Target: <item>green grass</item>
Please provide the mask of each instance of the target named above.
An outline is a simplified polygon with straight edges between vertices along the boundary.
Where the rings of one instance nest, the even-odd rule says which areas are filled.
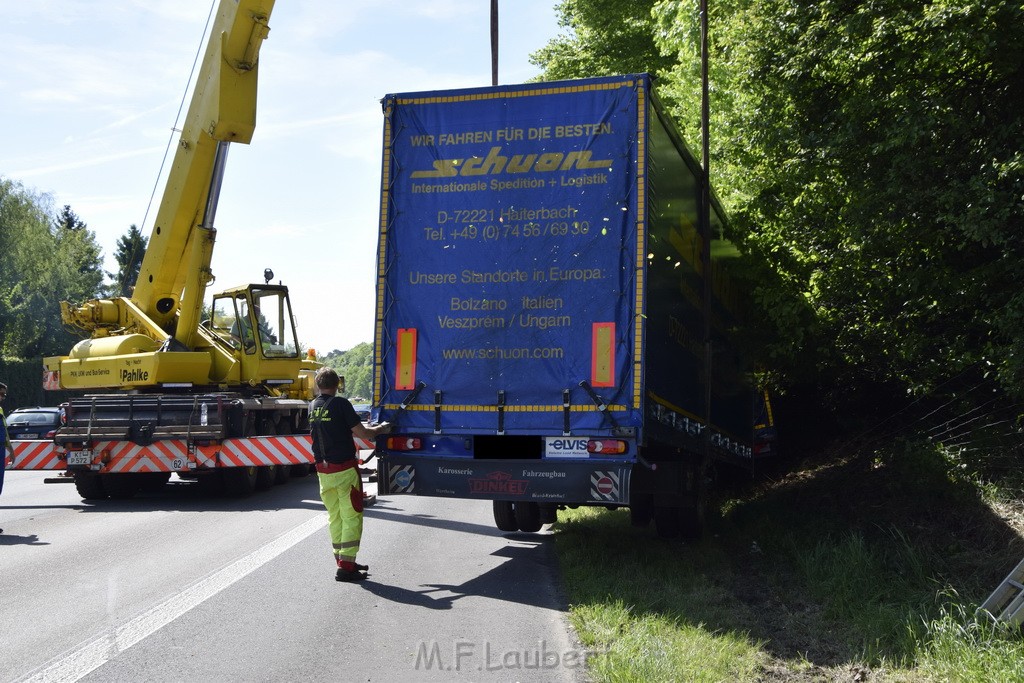
[[[928,625],[928,637],[922,644],[917,661],[920,670],[935,680],[948,681],[1024,681],[1024,645],[1019,632],[1009,631],[994,624],[988,618],[978,618],[966,612],[963,605],[955,603],[944,609],[941,616]]]
[[[626,514],[583,509],[562,514],[557,543],[560,560],[573,605],[569,616],[583,644],[596,655],[588,659],[588,668],[594,679],[608,681],[716,681],[750,679],[761,658],[759,645],[739,629],[722,629],[717,611],[730,603],[728,592],[709,578],[725,565],[715,554],[681,557],[675,544],[637,537],[628,526]]]
[[[626,512],[585,508],[560,512],[555,541],[570,606],[569,617],[582,643],[594,654],[588,661],[588,674],[597,681],[1024,681],[1024,641],[1019,630],[994,625],[985,617],[974,617],[976,608],[1020,559],[1020,534],[990,507],[991,487],[947,476],[948,461],[926,450],[890,460],[850,461],[786,476],[773,484],[754,487],[719,502],[720,515],[702,543],[688,544],[659,540],[652,529],[633,529]]]

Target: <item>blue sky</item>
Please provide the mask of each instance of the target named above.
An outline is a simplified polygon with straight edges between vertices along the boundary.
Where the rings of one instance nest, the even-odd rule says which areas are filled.
[[[214,291],[261,279],[265,267],[290,288],[302,343],[322,353],[372,340],[382,116],[379,101],[387,93],[489,85],[491,81],[489,22],[490,0],[277,0],[270,22],[271,33],[261,50],[259,103],[253,144],[232,146],[217,216],[218,240],[213,257]],[[0,4],[0,175],[50,196],[56,209],[68,203],[96,235],[112,271],[116,240],[136,223],[148,237],[164,183],[160,168],[196,52],[201,49],[210,0],[33,0]],[[500,83],[518,83],[538,75],[527,56],[560,32],[553,0],[500,0]]]

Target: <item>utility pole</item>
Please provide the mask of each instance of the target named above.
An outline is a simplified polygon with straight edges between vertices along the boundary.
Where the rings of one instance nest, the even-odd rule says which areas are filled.
[[[700,187],[699,232],[703,239],[702,250],[703,280],[705,392],[704,401],[705,431],[704,435],[705,457],[710,462],[710,449],[712,409],[713,346],[711,321],[712,313],[712,285],[711,243],[712,237],[710,211],[709,132],[708,37],[708,0],[699,0],[701,55],[701,124],[702,146],[702,181]]]
[[[492,86],[498,86],[498,53],[499,47],[498,42],[498,0],[491,0],[490,5],[490,28],[491,50],[491,64]]]

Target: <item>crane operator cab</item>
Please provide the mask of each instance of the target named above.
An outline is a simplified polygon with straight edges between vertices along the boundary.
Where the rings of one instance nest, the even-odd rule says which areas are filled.
[[[261,286],[253,285],[247,288],[220,293],[214,297],[211,310],[212,331],[234,348],[250,355],[259,353],[266,358],[299,358],[299,352],[287,290],[273,285]]]

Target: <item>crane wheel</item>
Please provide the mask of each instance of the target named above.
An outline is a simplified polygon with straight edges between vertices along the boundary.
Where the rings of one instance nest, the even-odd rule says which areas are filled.
[[[273,465],[267,466],[260,466],[256,468],[257,472],[254,490],[265,490],[271,488],[277,477],[277,472],[278,466]]]
[[[94,472],[75,472],[74,477],[74,481],[77,491],[83,500],[102,500],[108,497],[104,489],[100,475]]]
[[[243,497],[251,495],[255,489],[257,476],[258,468],[254,466],[248,467],[236,467],[224,469],[221,474],[223,478],[226,495],[234,497]]]

